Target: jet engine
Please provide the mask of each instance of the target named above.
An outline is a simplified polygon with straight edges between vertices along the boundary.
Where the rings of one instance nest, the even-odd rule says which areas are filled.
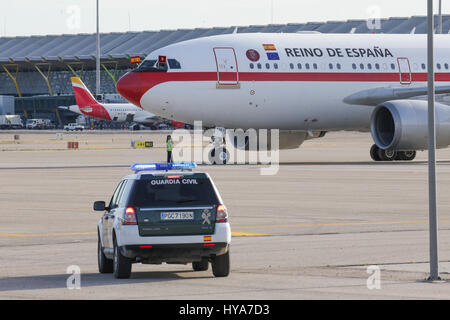
[[[377,106],[373,112],[371,118],[371,132],[374,142],[380,149],[402,151],[423,150],[427,149],[428,143],[428,105],[427,101],[415,100],[397,100],[385,102]],[[450,107],[443,104],[435,103],[436,121],[436,148],[443,148],[450,145]]]

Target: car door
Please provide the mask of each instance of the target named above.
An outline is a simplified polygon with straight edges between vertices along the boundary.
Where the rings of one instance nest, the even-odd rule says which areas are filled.
[[[113,248],[112,235],[112,230],[115,214],[117,208],[118,198],[124,184],[124,180],[122,180],[117,187],[111,199],[109,204],[108,209],[104,214],[102,218],[102,224],[103,244],[104,248]]]

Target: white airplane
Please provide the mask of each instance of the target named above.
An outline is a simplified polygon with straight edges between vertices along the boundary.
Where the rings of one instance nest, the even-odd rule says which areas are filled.
[[[130,103],[99,103],[94,97],[79,77],[71,77],[72,85],[77,105],[73,105],[66,107],[60,107],[79,114],[103,120],[122,122],[127,121],[139,123],[150,126],[160,119],[155,115],[136,106]]]
[[[427,102],[416,98],[427,93],[427,76],[426,35],[354,34],[285,34],[251,33],[213,36],[180,42],[151,52],[138,68],[124,75],[117,83],[117,91],[127,100],[164,118],[175,118],[186,123],[202,120],[205,127],[228,128],[280,129],[280,149],[297,148],[304,140],[321,137],[328,131],[348,130],[355,131],[371,131],[375,143],[369,151],[373,160],[413,160],[417,150],[427,149]],[[450,35],[435,35],[436,93],[450,93]],[[447,147],[450,143],[450,106],[436,103],[437,125],[437,148]]]

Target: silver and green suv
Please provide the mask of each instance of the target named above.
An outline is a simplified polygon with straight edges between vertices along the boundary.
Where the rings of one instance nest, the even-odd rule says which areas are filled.
[[[210,262],[214,276],[219,277],[229,276],[230,268],[229,248],[231,240],[231,233],[227,210],[213,182],[208,174],[184,170],[195,168],[195,163],[170,163],[168,164],[136,164],[131,167],[136,173],[123,178],[118,185],[108,205],[103,201],[95,201],[93,210],[105,212],[98,223],[98,265],[100,273],[114,273],[115,278],[130,278],[132,263],[157,264],[165,263],[178,264],[192,263],[193,271],[206,271]],[[166,170],[157,172],[146,172],[152,170]],[[171,171],[181,169],[175,172]]]

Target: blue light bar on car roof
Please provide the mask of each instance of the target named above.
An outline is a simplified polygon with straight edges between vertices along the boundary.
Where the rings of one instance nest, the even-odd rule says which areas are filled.
[[[192,170],[192,169],[197,167],[196,163],[192,162],[176,162],[172,163],[138,163],[134,164],[131,166],[131,170],[137,173],[137,172],[146,171],[168,170]]]

